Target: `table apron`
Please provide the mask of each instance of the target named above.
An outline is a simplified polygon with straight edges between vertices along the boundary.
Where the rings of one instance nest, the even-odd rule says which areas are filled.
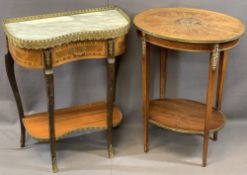
[[[89,40],[90,41],[81,41],[65,44],[52,48],[51,47],[53,67],[56,67],[63,64],[74,61],[78,60],[91,59],[108,59],[108,41],[106,40],[93,41]],[[26,68],[36,69],[40,69],[44,67],[43,64],[43,50],[41,49],[38,50],[21,48],[16,46],[9,42],[8,44],[10,52],[16,63]],[[123,36],[115,39],[115,56],[118,56],[124,53],[126,49],[125,36]]]
[[[146,34],[146,41],[154,45],[170,49],[175,50],[181,51],[196,52],[212,52],[214,48],[215,44],[207,44],[197,43],[199,44],[193,43],[186,43],[174,41],[167,40],[159,38]],[[239,42],[239,40],[235,40],[225,43],[219,43],[219,46],[221,51],[226,50],[228,50],[236,46]]]

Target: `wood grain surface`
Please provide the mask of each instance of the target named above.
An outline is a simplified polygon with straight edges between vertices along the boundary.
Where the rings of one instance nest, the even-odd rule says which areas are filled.
[[[175,41],[190,43],[223,43],[239,39],[243,34],[245,30],[243,23],[239,20],[233,17],[219,13],[205,10],[198,9],[182,8],[159,8],[155,9],[151,9],[143,12],[137,15],[134,20],[134,23],[138,29],[148,34],[160,38]]]
[[[164,100],[155,100],[151,101],[150,106],[150,122],[164,128],[179,132],[186,133],[203,134],[204,130],[204,123],[205,119],[206,105],[194,101],[179,99],[166,99]],[[216,131],[220,129],[224,126],[225,119],[222,113],[218,111],[213,110],[211,118],[210,127],[209,127],[211,132]]]
[[[57,140],[66,135],[72,133],[83,130],[100,130],[107,129],[107,110],[105,102],[99,102],[90,104],[74,107],[63,109],[56,110],[55,115],[55,130],[56,140]],[[24,125],[28,133],[34,138],[43,141],[48,141],[49,135],[48,113],[44,112],[46,113],[41,113],[27,116],[23,119]],[[118,107],[115,104],[113,114],[113,128],[119,125],[122,119],[122,114]]]

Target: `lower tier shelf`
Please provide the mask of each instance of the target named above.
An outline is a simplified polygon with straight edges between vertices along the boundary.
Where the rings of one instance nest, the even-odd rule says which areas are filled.
[[[150,115],[149,122],[154,124],[160,127],[174,131],[183,133],[198,134],[204,134],[204,126],[206,109],[206,105],[201,103],[189,100],[179,99],[167,99],[161,100],[154,100],[150,102]],[[213,110],[211,118],[210,127],[210,132],[214,132],[220,130],[224,126],[225,122],[225,118],[222,112],[220,112]]]
[[[55,128],[56,140],[57,140],[69,134],[79,132],[85,130],[107,130],[107,109],[106,102],[98,102],[96,103],[90,104],[74,107],[56,110],[55,113]],[[45,113],[40,113],[28,116],[26,116],[23,120],[24,125],[28,133],[35,139],[42,141],[49,141],[49,123],[48,112],[43,112]],[[122,114],[119,108],[114,104],[113,117],[113,127],[117,126],[121,123],[122,119]]]

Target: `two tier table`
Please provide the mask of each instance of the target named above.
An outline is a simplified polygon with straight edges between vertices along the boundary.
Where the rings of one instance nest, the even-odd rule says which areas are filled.
[[[174,131],[183,133],[196,134],[201,134],[204,136],[203,153],[203,166],[207,166],[207,160],[209,136],[210,132],[214,134],[214,140],[217,140],[217,132],[224,126],[225,118],[221,110],[224,80],[226,72],[228,57],[228,50],[236,46],[239,42],[240,37],[244,34],[245,28],[243,24],[238,19],[222,14],[206,10],[183,8],[159,8],[145,11],[137,15],[133,21],[142,40],[142,48],[143,52],[142,61],[143,112],[144,118],[144,151],[148,152],[148,124],[151,123],[160,127]],[[169,99],[165,98],[167,54],[169,49],[178,51],[199,52],[208,52],[210,55],[208,71],[208,77],[207,96],[205,104],[185,99]],[[150,100],[149,92],[150,68],[150,44],[161,47],[160,56],[160,99]],[[214,92],[217,70],[218,74],[216,98],[216,106],[214,106]]]
[[[6,69],[10,84],[14,94],[18,109],[21,127],[21,146],[25,147],[25,135],[26,130],[30,136],[40,141],[49,141],[50,145],[53,171],[57,171],[56,155],[55,146],[56,141],[62,138],[66,135],[84,130],[107,130],[108,149],[108,153],[111,158],[112,154],[112,127],[119,125],[122,120],[122,114],[118,106],[114,104],[115,88],[116,58],[124,53],[126,48],[125,39],[129,29],[130,23],[129,17],[118,7],[109,6],[102,8],[83,10],[61,13],[36,16],[4,20],[4,27],[7,40],[8,52],[5,59],[6,63]],[[101,102],[62,109],[54,110],[54,68],[63,64],[78,60],[84,60],[86,59],[103,59],[107,60],[107,100]],[[43,69],[46,83],[48,98],[48,112],[41,113],[30,115],[25,115],[16,81],[14,70],[14,62],[26,68],[37,69]]]

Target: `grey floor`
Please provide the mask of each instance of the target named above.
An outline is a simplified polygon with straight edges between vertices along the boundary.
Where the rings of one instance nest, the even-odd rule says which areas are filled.
[[[126,175],[144,175],[175,174],[192,175],[196,174],[239,175],[245,175],[247,171],[247,143],[245,134],[247,133],[247,125],[246,121],[233,121],[227,121],[225,128],[221,131],[217,142],[210,141],[209,156],[208,167],[204,168],[200,166],[201,162],[202,136],[180,134],[161,129],[155,126],[150,126],[150,150],[148,154],[143,153],[142,127],[141,123],[137,125],[128,125],[125,123],[114,130],[114,149],[115,155],[113,159],[107,159],[105,132],[85,133],[80,136],[76,136],[62,140],[57,145],[58,149],[57,153],[59,169],[59,174],[77,175]],[[28,137],[27,147],[22,149],[18,147],[19,143],[17,125],[0,127],[0,136],[1,140],[0,147],[0,175],[21,175],[34,174],[36,175],[51,174],[49,145],[44,143],[38,143]]]

